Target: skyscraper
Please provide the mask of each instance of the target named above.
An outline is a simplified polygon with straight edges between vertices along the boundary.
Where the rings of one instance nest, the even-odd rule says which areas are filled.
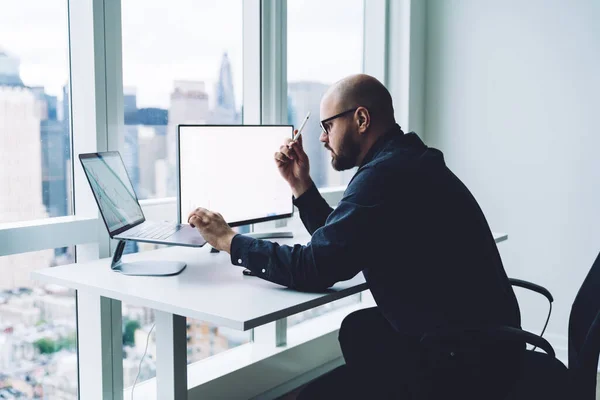
[[[205,89],[205,83],[202,81],[174,81],[174,90],[170,97],[170,104],[168,117],[167,140],[167,196],[176,196],[176,181],[175,170],[176,162],[177,128],[178,124],[206,124],[209,117],[209,102],[208,95]]]
[[[42,149],[40,137],[41,127],[40,104],[37,97],[30,88],[24,86],[19,74],[19,60],[0,50],[0,159],[3,165],[0,169],[0,223],[40,219],[48,216],[43,202],[42,189]],[[30,286],[29,272],[35,269],[49,266],[52,258],[52,250],[4,257],[0,257],[0,276],[4,276],[0,283],[0,289],[12,288],[16,286]]]
[[[211,113],[210,122],[217,124],[236,124],[241,122],[237,113],[236,108],[230,61],[226,52],[223,55],[219,72],[219,78],[215,86],[215,106]]]

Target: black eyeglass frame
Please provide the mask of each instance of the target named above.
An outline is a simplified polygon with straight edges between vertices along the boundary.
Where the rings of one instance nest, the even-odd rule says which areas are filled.
[[[319,123],[321,130],[327,134],[329,134],[328,130],[326,130],[324,124],[340,117],[351,112],[355,112],[360,108],[363,106],[359,106],[352,109],[349,109],[330,117],[323,120]]]

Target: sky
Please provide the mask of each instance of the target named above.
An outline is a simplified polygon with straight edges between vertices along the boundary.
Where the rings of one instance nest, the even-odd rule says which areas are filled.
[[[242,99],[242,59],[243,41],[242,0],[122,0],[123,70],[123,86],[135,87],[138,97],[138,107],[157,107],[168,108],[174,80],[204,80],[211,103],[223,53],[227,52],[231,63],[236,102],[240,107]],[[288,0],[288,81],[308,80],[332,83],[348,75],[362,71],[363,35],[363,0]],[[61,97],[61,89],[68,79],[68,39],[67,0],[3,0],[0,9],[0,48],[20,59],[21,76],[25,84],[31,86],[45,86],[47,93]]]

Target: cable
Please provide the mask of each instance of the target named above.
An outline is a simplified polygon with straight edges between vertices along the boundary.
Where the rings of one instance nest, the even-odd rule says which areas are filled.
[[[150,337],[151,333],[155,326],[155,324],[153,324],[148,334],[147,339],[145,350],[141,359],[140,362],[137,375],[134,381],[131,392],[131,400],[135,399],[134,398],[134,389],[141,372],[142,363],[147,351]]]
[[[546,329],[549,322],[550,317],[552,310],[552,302],[549,302],[549,312],[544,326],[542,331],[540,335],[540,337],[542,337]],[[536,346],[534,346],[532,350],[533,352],[538,347]]]

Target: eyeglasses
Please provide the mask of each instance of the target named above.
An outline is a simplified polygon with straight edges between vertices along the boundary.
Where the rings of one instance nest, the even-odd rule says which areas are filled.
[[[326,128],[324,124],[351,112],[354,113],[360,107],[355,107],[357,108],[350,109],[337,114],[333,116],[320,121],[320,126],[321,130],[327,134],[329,134],[329,130],[327,129]]]

